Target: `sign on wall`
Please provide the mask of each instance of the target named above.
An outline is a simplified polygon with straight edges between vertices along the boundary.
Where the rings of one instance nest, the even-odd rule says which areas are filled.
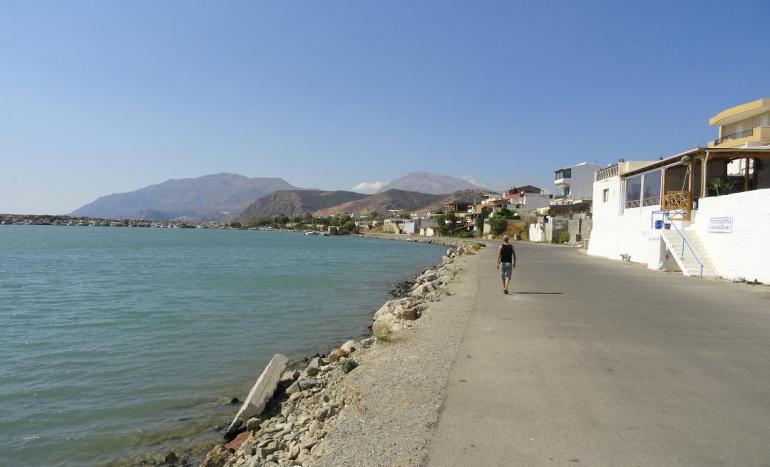
[[[708,231],[712,233],[732,233],[732,227],[733,217],[711,217],[709,221]]]

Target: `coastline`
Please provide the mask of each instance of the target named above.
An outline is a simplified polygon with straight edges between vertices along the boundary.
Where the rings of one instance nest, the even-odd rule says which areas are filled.
[[[326,353],[318,353],[311,357],[294,359],[282,376],[274,395],[261,415],[244,421],[237,433],[231,433],[232,438],[211,448],[200,465],[208,467],[234,466],[325,465],[372,465],[368,455],[357,462],[335,457],[355,454],[345,447],[350,441],[351,424],[358,424],[362,413],[376,414],[377,410],[366,408],[373,394],[384,390],[393,397],[400,392],[388,389],[376,380],[390,380],[397,383],[403,376],[398,374],[400,365],[392,360],[393,356],[411,352],[409,348],[420,341],[419,336],[432,328],[445,335],[432,337],[431,341],[441,340],[444,356],[421,360],[424,366],[434,368],[438,373],[416,369],[416,377],[432,387],[428,402],[415,399],[415,409],[424,411],[425,430],[432,426],[430,420],[437,417],[447,372],[457,347],[470,307],[468,303],[460,303],[475,292],[475,282],[467,279],[475,265],[473,254],[484,245],[474,240],[445,237],[412,237],[382,234],[364,236],[379,239],[437,244],[449,247],[446,254],[439,263],[413,276],[403,296],[388,301],[374,313],[370,336],[359,340],[350,340]],[[173,453],[155,461],[155,465],[197,465],[201,450],[180,459]],[[461,312],[443,314],[454,322],[436,326],[434,309],[459,307]],[[383,427],[368,427],[364,430],[352,430],[369,439],[381,438]],[[401,411],[403,417],[414,418],[414,411]],[[431,431],[421,434],[425,448]],[[394,464],[381,455],[382,465]],[[410,435],[411,442],[421,438]]]

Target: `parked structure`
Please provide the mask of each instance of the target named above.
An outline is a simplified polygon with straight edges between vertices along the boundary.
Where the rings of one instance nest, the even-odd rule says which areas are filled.
[[[597,171],[593,188],[593,225],[588,254],[645,263],[650,269],[681,270],[685,275],[714,276],[770,282],[770,253],[767,249],[767,236],[770,232],[770,139],[763,140],[770,130],[769,122],[763,117],[770,109],[766,98],[723,111],[709,121],[720,126],[720,138],[706,148],[700,147],[656,161],[621,162]],[[741,121],[758,122],[751,135],[736,132],[735,124]]]

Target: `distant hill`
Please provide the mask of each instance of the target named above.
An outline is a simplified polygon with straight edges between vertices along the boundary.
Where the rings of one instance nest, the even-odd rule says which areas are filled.
[[[342,191],[299,190],[278,191],[258,199],[247,207],[238,217],[241,222],[247,223],[258,216],[268,216],[285,215],[292,216],[310,214],[321,216],[331,216],[339,214],[370,214],[375,212],[381,215],[387,214],[389,210],[394,210],[415,212],[436,211],[442,208],[447,204],[457,202],[478,202],[482,200],[486,191],[482,190],[461,190],[448,195],[437,195],[393,189],[385,192],[368,195],[359,193]]]
[[[448,195],[442,195],[438,201],[428,205],[424,206],[420,209],[414,211],[420,213],[425,212],[434,212],[442,209],[445,205],[457,203],[469,203],[476,204],[481,202],[489,192],[483,189],[466,189],[464,190],[459,190]]]
[[[407,191],[395,189],[391,189],[381,193],[369,195],[364,198],[328,208],[317,212],[318,215],[327,216],[338,214],[349,213],[369,214],[375,212],[379,213],[380,215],[385,214],[390,210],[409,211],[417,210],[426,206],[437,202],[444,198],[444,195],[436,195],[424,193]]]
[[[262,197],[249,204],[238,216],[242,222],[248,222],[257,216],[267,216],[286,215],[293,216],[316,212],[336,206],[365,198],[369,195],[346,191],[298,190],[287,190],[285,191],[278,191]]]
[[[481,187],[460,178],[425,172],[410,173],[390,182],[380,189],[379,192],[384,192],[393,189],[432,194],[448,194],[465,189],[480,189]]]
[[[222,173],[195,178],[172,179],[131,192],[113,194],[102,197],[72,212],[72,215],[106,218],[120,218],[158,220],[185,218],[204,220],[222,220],[238,214],[254,200],[272,192],[297,188],[280,178],[249,178],[238,174]]]

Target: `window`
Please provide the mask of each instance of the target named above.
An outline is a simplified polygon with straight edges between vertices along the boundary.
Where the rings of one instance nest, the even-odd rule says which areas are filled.
[[[625,208],[635,208],[640,207],[640,203],[642,183],[642,175],[635,175],[637,176],[630,177],[626,179],[625,202]]]
[[[602,199],[605,204],[608,200],[609,196],[609,189],[607,188],[603,190]]]
[[[651,206],[660,204],[661,178],[661,170],[656,170],[643,174],[642,206]]]
[[[556,174],[555,179],[570,178],[571,178],[571,168],[567,169],[562,169],[556,172]]]

